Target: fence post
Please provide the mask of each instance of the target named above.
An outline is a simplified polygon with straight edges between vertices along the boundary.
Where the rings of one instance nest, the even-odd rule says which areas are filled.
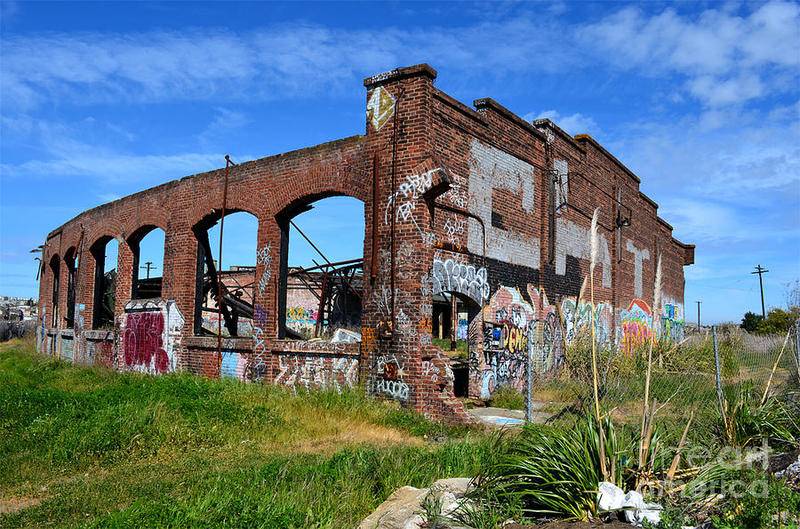
[[[718,403],[723,421],[726,421],[724,406],[724,397],[722,388],[721,373],[721,368],[718,343],[716,326],[711,326],[712,334],[713,348],[715,363],[715,377],[717,397]]]
[[[531,423],[532,421],[532,398],[533,376],[533,352],[539,343],[538,321],[533,321],[534,331],[532,338],[527,349],[527,364],[526,375],[527,381],[526,385],[525,408],[525,416],[526,422]]]
[[[800,318],[795,321],[795,355],[797,374],[798,380],[798,384],[800,384]]]

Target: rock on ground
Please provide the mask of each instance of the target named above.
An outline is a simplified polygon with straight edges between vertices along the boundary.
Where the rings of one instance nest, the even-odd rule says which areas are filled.
[[[423,511],[422,505],[427,495],[432,494],[441,501],[441,515],[451,514],[464,501],[464,496],[471,488],[471,478],[449,478],[436,481],[430,488],[418,488],[406,486],[396,490],[371,514],[359,524],[358,529],[419,529],[423,527],[425,521],[421,515]]]

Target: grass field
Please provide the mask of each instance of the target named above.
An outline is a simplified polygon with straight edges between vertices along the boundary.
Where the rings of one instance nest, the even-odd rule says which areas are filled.
[[[0,345],[0,514],[0,527],[202,527],[351,528],[397,488],[404,485],[426,486],[441,477],[474,475],[480,463],[492,459],[492,439],[482,432],[440,426],[392,405],[368,399],[358,392],[293,394],[283,388],[182,375],[154,377],[74,366],[35,355],[31,342],[16,340]]]

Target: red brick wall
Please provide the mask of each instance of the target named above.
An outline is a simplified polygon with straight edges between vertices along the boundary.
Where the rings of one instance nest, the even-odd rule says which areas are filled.
[[[198,245],[192,228],[221,207],[223,168],[174,181],[84,212],[47,236],[44,263],[75,248],[80,260],[76,292],[76,326],[68,347],[70,355],[130,369],[131,347],[138,347],[137,359],[163,346],[177,368],[213,377],[222,375],[281,384],[342,387],[362,383],[370,393],[399,400],[410,407],[442,419],[466,420],[462,405],[453,396],[453,375],[448,357],[431,343],[432,294],[453,291],[470,305],[470,393],[487,396],[502,383],[523,389],[526,353],[539,343],[535,368],[548,373],[557,368],[564,344],[587,321],[589,294],[577,299],[590,266],[586,240],[593,210],[599,208],[601,256],[593,277],[598,330],[611,344],[622,340],[632,301],[640,298],[652,305],[656,261],[661,255],[665,301],[678,307],[683,301],[683,266],[693,259],[693,249],[673,240],[670,227],[657,217],[657,206],[639,192],[639,180],[588,136],[571,138],[550,122],[527,123],[490,99],[477,100],[473,110],[433,87],[435,71],[425,65],[391,71],[366,80],[367,134],[242,164],[230,170],[228,211],[247,211],[258,218],[254,337],[224,339],[222,359],[217,354],[217,338],[194,336],[195,289]],[[282,251],[281,216],[299,206],[330,195],[349,195],[364,201],[365,228],[362,339],[360,344],[297,342],[277,338]],[[133,255],[128,240],[145,225],[165,230],[162,299],[152,306],[130,301]],[[105,236],[119,240],[115,328],[110,332],[91,330],[95,263],[89,248]],[[142,311],[167,317],[167,310],[178,310],[185,323],[155,337],[140,327]],[[566,167],[569,184],[566,205],[553,212],[552,169]],[[40,296],[46,327],[50,327],[53,272],[47,266],[40,283]],[[60,329],[65,328],[67,267],[61,264]],[[616,227],[619,210],[630,209],[630,226]],[[52,330],[55,352],[60,351],[58,329]],[[669,330],[680,324],[673,310]],[[153,371],[137,360],[136,369]],[[637,265],[636,255],[650,255]]]

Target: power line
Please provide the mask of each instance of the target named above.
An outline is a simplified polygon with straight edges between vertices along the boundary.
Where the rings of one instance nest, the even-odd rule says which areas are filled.
[[[150,261],[146,261],[145,266],[140,266],[140,269],[146,269],[146,278],[149,279],[150,277],[150,269],[154,269],[158,268],[152,264],[154,263]]]

